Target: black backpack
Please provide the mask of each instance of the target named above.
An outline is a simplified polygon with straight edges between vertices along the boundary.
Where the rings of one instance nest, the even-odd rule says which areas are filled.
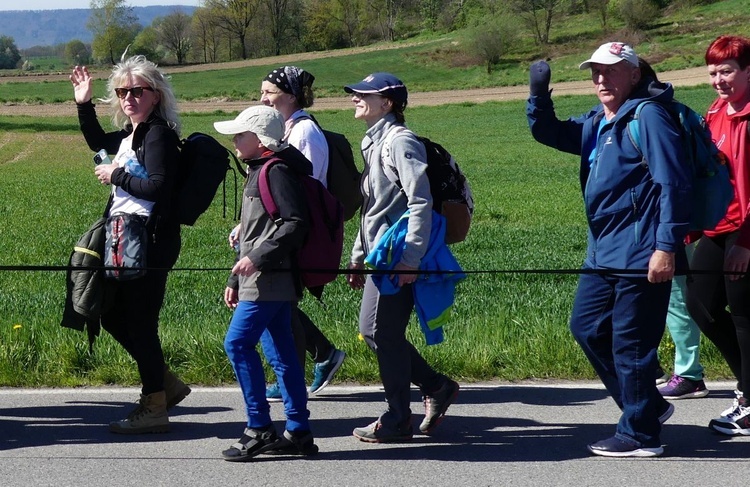
[[[363,200],[360,188],[361,171],[357,168],[351,146],[347,138],[342,134],[323,129],[313,116],[309,115],[310,119],[320,128],[324,135],[329,148],[329,158],[326,176],[327,188],[339,201],[343,207],[345,220],[351,219],[361,207]]]
[[[196,132],[181,141],[180,162],[180,178],[177,191],[176,206],[180,224],[193,226],[200,215],[208,209],[214,198],[219,185],[223,183],[224,213],[226,210],[226,187],[225,180],[227,171],[231,169],[229,161],[230,156],[234,159],[239,169],[239,163],[233,153],[221,144],[214,138],[206,134]],[[235,213],[237,208],[236,185],[236,172],[235,177]]]
[[[414,134],[419,141],[425,146],[427,157],[427,174],[430,185],[430,190],[433,200],[433,209],[445,217],[446,221],[446,229],[445,242],[450,244],[464,241],[468,234],[474,208],[473,194],[467,179],[450,153],[439,144],[427,138]],[[406,127],[395,127],[386,135],[381,154],[384,165],[386,176],[403,191],[395,166],[390,158],[390,145],[396,132],[409,131]]]

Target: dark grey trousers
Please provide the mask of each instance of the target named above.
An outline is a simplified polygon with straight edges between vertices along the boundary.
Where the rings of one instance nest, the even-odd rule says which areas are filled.
[[[410,422],[410,383],[415,384],[423,393],[437,390],[446,379],[432,368],[406,338],[406,330],[414,305],[411,285],[404,286],[396,295],[381,295],[369,276],[365,284],[360,314],[359,330],[368,345],[376,354],[382,383],[384,387],[388,409],[380,418],[381,423],[390,428],[402,428]]]

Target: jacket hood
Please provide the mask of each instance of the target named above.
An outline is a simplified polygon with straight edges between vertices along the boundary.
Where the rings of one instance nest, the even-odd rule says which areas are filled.
[[[262,165],[270,159],[276,157],[282,160],[288,167],[294,171],[305,175],[312,176],[313,172],[313,168],[312,163],[305,157],[306,156],[293,146],[290,145],[286,148],[273,154],[256,159],[248,160],[242,160],[251,167]]]
[[[644,78],[636,87],[629,97],[618,110],[615,119],[620,119],[631,116],[641,102],[648,101],[654,101],[666,104],[674,100],[674,86],[670,83],[663,83],[652,79],[654,78]],[[595,111],[603,112],[604,106],[600,104]]]

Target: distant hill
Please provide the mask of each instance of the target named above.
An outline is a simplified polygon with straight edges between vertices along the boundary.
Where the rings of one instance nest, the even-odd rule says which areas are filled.
[[[60,9],[58,10],[0,11],[0,35],[8,36],[13,38],[17,47],[21,49],[37,46],[57,45],[77,38],[87,44],[92,41],[92,33],[87,29],[86,25],[90,16],[90,9]],[[133,11],[143,26],[149,26],[155,18],[168,15],[177,9],[191,16],[196,7],[192,6],[174,5],[166,6],[134,7]]]

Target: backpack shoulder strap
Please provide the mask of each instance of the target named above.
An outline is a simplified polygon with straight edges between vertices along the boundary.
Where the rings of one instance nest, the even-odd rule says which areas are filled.
[[[638,151],[642,158],[644,157],[641,147],[640,129],[639,122],[641,112],[644,106],[649,103],[656,103],[652,101],[646,101],[638,104],[632,116],[632,118],[627,124],[627,132],[630,139],[633,144]]]
[[[381,150],[381,158],[383,165],[383,170],[387,178],[401,189],[402,187],[398,174],[397,169],[391,157],[391,145],[393,140],[397,133],[409,131],[406,127],[401,126],[391,127],[386,135]]]
[[[270,187],[270,170],[272,166],[278,163],[284,163],[279,157],[273,157],[263,164],[260,170],[258,180],[258,186],[262,204],[266,211],[277,226],[280,226],[282,222],[279,209],[273,197]]]

